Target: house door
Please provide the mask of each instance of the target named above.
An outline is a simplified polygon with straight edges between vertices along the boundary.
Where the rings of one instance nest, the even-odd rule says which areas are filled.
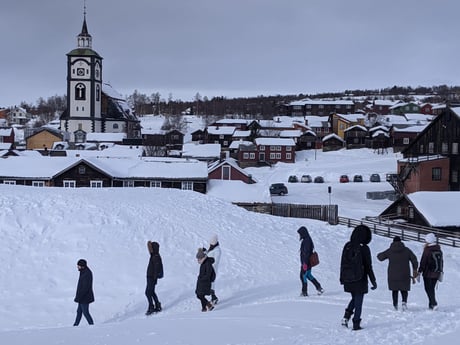
[[[222,169],[222,179],[225,180],[230,180],[230,167],[228,166],[223,166]]]
[[[259,152],[259,161],[265,161],[265,152],[261,152],[260,154]]]

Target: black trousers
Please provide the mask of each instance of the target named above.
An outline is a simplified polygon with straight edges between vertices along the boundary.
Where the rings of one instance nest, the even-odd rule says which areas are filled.
[[[393,306],[395,306],[395,308],[398,304],[398,292],[401,292],[402,300],[402,302],[407,303],[408,295],[408,291],[396,290],[392,290],[392,294]]]
[[[89,304],[85,304],[79,303],[78,305],[76,319],[74,323],[74,326],[78,326],[82,317],[82,313],[84,315],[89,325],[93,325],[94,323],[92,318],[89,312]]]
[[[432,309],[436,306],[437,306],[437,302],[435,296],[435,289],[437,282],[437,278],[429,278],[423,277],[424,285],[425,290],[428,297],[429,303],[429,308]]]
[[[197,298],[199,299],[201,303],[202,309],[206,309],[206,305],[207,306],[209,302],[206,298],[205,295],[198,295],[197,293]]]
[[[146,287],[145,294],[147,298],[149,306],[149,309],[153,309],[154,307],[160,303],[156,294],[155,289],[157,281],[154,279],[147,277],[147,283]]]

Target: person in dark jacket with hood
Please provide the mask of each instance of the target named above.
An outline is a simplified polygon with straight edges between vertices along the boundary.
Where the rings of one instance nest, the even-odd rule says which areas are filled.
[[[424,285],[425,291],[427,295],[429,302],[429,309],[433,310],[437,310],[438,306],[436,299],[435,292],[435,288],[438,281],[441,277],[441,273],[435,271],[433,264],[433,252],[437,251],[442,253],[440,245],[437,242],[436,236],[432,233],[428,233],[425,238],[425,244],[421,259],[419,268],[418,272],[422,274]],[[441,266],[441,270],[443,269]]]
[[[147,282],[145,292],[148,302],[148,310],[146,311],[146,315],[149,315],[153,313],[160,312],[162,308],[156,293],[155,289],[158,279],[163,277],[163,268],[162,261],[161,257],[159,253],[159,243],[150,241],[148,241],[147,245],[150,256],[149,263],[147,269]]]
[[[202,312],[210,311],[214,309],[213,304],[207,300],[206,296],[211,294],[211,290],[212,282],[215,280],[216,276],[213,266],[214,258],[207,256],[205,248],[199,248],[196,257],[197,261],[200,266],[199,274],[197,278],[196,290],[195,291],[197,298],[200,300],[202,308]]]
[[[342,254],[341,263],[340,283],[344,285],[344,291],[350,293],[352,297],[346,309],[342,322],[343,326],[348,327],[349,320],[353,314],[353,330],[358,330],[362,329],[360,324],[361,320],[361,316],[364,294],[368,293],[368,278],[372,284],[371,290],[375,290],[377,286],[375,275],[372,266],[371,252],[368,246],[372,238],[371,230],[365,224],[356,226],[351,235],[350,241],[345,244]],[[349,264],[347,254],[350,250],[360,256],[356,260],[352,260],[354,265],[360,265],[360,267],[352,267],[353,271],[362,273],[360,278],[349,280],[345,272],[345,267]]]
[[[312,274],[312,268],[310,265],[310,257],[314,250],[314,245],[310,235],[306,227],[303,226],[298,229],[299,239],[301,241],[300,250],[300,261],[301,265],[300,272],[300,278],[302,285],[301,296],[308,296],[308,290],[307,281],[310,280],[313,284],[317,290],[318,294],[323,294],[324,290],[321,285],[317,280]]]
[[[92,273],[87,264],[86,260],[80,259],[77,263],[77,267],[80,273],[76,293],[74,300],[78,305],[76,318],[73,326],[78,326],[80,322],[83,313],[89,325],[93,325],[94,323],[92,317],[89,312],[89,304],[94,302],[93,283],[93,277]]]
[[[377,255],[378,260],[381,261],[388,259],[389,260],[388,269],[388,286],[392,293],[392,297],[394,309],[398,310],[398,294],[400,291],[402,298],[402,311],[406,310],[407,308],[408,291],[410,291],[411,283],[411,278],[414,283],[417,276],[418,261],[414,253],[402,243],[401,238],[396,236],[388,249],[382,252]],[[409,264],[412,264],[412,276]]]

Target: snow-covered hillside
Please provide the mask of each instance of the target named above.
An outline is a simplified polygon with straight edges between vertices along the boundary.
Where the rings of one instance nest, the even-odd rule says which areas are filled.
[[[437,291],[439,308],[436,312],[428,311],[427,300],[421,284],[415,284],[409,295],[409,308],[407,312],[393,311],[390,294],[386,285],[386,263],[377,262],[374,255],[387,248],[391,240],[375,236],[370,246],[374,257],[374,266],[379,287],[365,296],[362,324],[365,330],[356,332],[340,327],[340,320],[349,297],[338,282],[339,256],[344,243],[348,240],[351,229],[311,220],[282,218],[248,212],[216,197],[187,191],[143,188],[87,189],[37,188],[0,185],[0,263],[0,344],[108,344],[115,345],[138,344],[365,344],[387,344],[395,341],[399,344],[456,344],[460,335],[460,297],[458,293],[460,254],[458,249],[444,248],[446,274]],[[203,313],[194,292],[198,267],[195,258],[196,248],[207,245],[208,240],[213,233],[218,233],[223,252],[216,290],[221,301],[213,312]],[[302,225],[308,226],[322,263],[312,272],[327,291],[321,296],[315,296],[310,285],[311,297],[299,297],[300,290],[297,228]],[[96,323],[90,328],[83,319],[80,327],[72,327],[77,305],[73,302],[78,274],[75,262],[84,257],[93,271],[96,302],[89,307]],[[148,261],[147,240],[159,241],[166,275],[159,283],[157,291],[164,309],[160,314],[146,317],[145,274]],[[422,250],[422,244],[407,242],[419,258]]]

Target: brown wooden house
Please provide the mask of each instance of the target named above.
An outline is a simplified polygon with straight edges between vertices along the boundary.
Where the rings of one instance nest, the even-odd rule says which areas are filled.
[[[344,138],[347,150],[348,149],[352,149],[361,148],[365,147],[366,141],[366,139],[368,135],[368,131],[366,127],[359,125],[354,125],[344,130]]]
[[[326,136],[322,139],[322,149],[324,152],[328,151],[332,151],[339,150],[343,148],[345,144],[345,141],[336,134],[333,133]]]
[[[404,177],[409,176],[408,171],[417,172],[409,163],[415,161],[419,170],[422,165],[427,165],[427,169],[435,169],[432,174],[412,174],[409,178],[419,179],[424,178],[430,180],[441,178],[442,183],[439,184],[441,190],[460,191],[460,153],[459,149],[460,137],[460,108],[446,108],[444,112],[434,118],[406,149],[402,151],[404,157],[408,162],[406,165],[403,161],[401,165],[405,164],[406,168],[400,172],[400,183],[405,184]],[[433,157],[438,166],[432,166],[434,159],[416,159],[425,156]],[[414,184],[422,187],[428,183],[420,181]],[[446,157],[448,162],[440,158],[441,156]],[[445,179],[447,180],[447,188],[444,183]]]

